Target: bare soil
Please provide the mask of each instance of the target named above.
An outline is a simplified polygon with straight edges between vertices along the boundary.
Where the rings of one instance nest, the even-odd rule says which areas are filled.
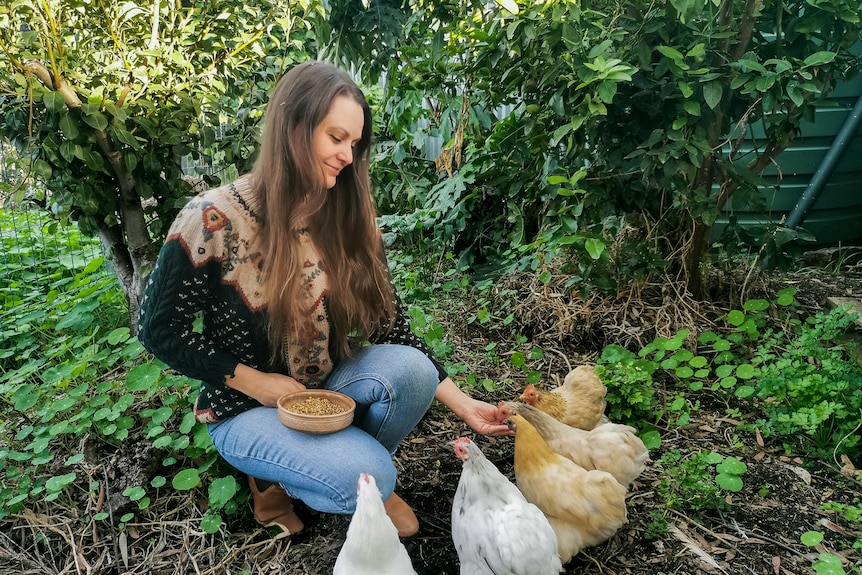
[[[852,549],[862,538],[862,526],[821,508],[823,502],[836,501],[862,507],[862,483],[840,473],[842,462],[806,459],[791,446],[761,441],[757,436],[737,431],[737,421],[727,416],[728,399],[706,392],[686,396],[697,405],[687,426],[661,429],[662,445],[628,495],[628,523],[608,542],[581,552],[565,567],[565,574],[655,575],[701,573],[787,575],[815,573],[812,565],[822,551],[843,556],[846,573],[859,573],[862,549]],[[209,536],[198,528],[206,499],[165,489],[123,529],[118,527],[119,515],[134,507],[120,494],[125,485],[147,485],[160,466],[161,455],[150,450],[145,439],[118,446],[92,445],[93,479],[110,488],[102,503],[87,497],[85,485],[76,501],[46,503],[0,521],[0,575],[72,573],[89,574],[151,573],[156,574],[330,574],[350,519],[299,509],[306,522],[306,531],[292,538],[275,538],[252,522],[250,508],[237,509],[218,533]],[[631,346],[649,341],[658,333],[708,321],[734,298],[766,294],[788,285],[797,286],[802,315],[826,309],[828,296],[862,297],[862,269],[856,264],[838,274],[812,273],[759,276],[747,293],[719,288],[712,305],[680,304],[662,290],[643,289],[624,303],[595,300],[559,303],[560,296],[526,284],[518,286],[515,324],[531,343],[546,350],[548,374],[565,374],[567,363],[588,362],[608,342]],[[462,468],[448,443],[464,434],[473,438],[504,473],[513,479],[513,440],[477,437],[444,407],[435,406],[403,444],[395,459],[400,472],[398,492],[416,511],[422,525],[419,534],[405,543],[419,575],[456,575],[460,569],[450,534],[451,503]],[[742,491],[726,498],[726,509],[692,512],[669,510],[656,490],[662,475],[653,463],[672,448],[688,453],[705,449],[737,457],[747,464]],[[446,320],[458,339],[454,360],[493,380],[511,382],[496,392],[473,390],[474,395],[493,402],[515,396],[524,382],[505,365],[475,351],[500,338],[465,323],[463,310],[454,310]],[[113,522],[92,523],[85,518],[106,501]],[[805,547],[799,539],[807,531],[823,531],[826,539],[816,548]],[[647,530],[657,514],[667,517],[668,530],[651,539]],[[499,349],[512,349],[508,342],[500,342]],[[847,337],[859,340],[858,330]]]

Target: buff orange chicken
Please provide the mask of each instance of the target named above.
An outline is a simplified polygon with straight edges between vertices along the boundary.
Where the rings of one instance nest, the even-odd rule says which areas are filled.
[[[547,517],[557,537],[558,553],[564,564],[584,548],[597,545],[612,537],[627,520],[625,496],[626,490],[612,475],[604,471],[585,469],[567,458],[552,451],[533,425],[520,415],[515,414],[506,420],[515,432],[514,461],[516,484],[527,500],[535,504]]]
[[[563,384],[549,391],[540,390],[532,384],[527,385],[520,397],[521,401],[535,407],[568,425],[589,431],[607,420],[604,416],[606,388],[592,366],[582,365],[570,371],[564,379]]]
[[[500,402],[498,406],[502,415],[508,417],[514,414],[520,415],[533,425],[552,451],[564,456],[587,470],[597,469],[608,472],[623,486],[627,487],[643,472],[648,456],[648,451],[643,442],[636,434],[635,428],[617,423],[607,423],[587,431],[567,425],[534,407],[520,402]]]

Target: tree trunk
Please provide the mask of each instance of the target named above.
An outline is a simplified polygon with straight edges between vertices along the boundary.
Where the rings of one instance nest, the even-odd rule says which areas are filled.
[[[105,130],[94,129],[93,133],[99,148],[111,167],[119,189],[121,226],[108,226],[101,221],[99,225],[100,238],[110,257],[119,281],[125,293],[129,307],[131,333],[136,334],[137,318],[147,277],[155,263],[156,253],[148,231],[141,199],[136,190],[135,179],[125,166],[122,155]],[[51,74],[43,64],[33,61],[28,63],[28,68],[48,88],[60,93],[69,109],[81,110],[82,104],[76,91],[59,73]]]

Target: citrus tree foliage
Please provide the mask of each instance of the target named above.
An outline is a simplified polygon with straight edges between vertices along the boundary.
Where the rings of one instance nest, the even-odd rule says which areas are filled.
[[[0,135],[14,143],[24,161],[22,181],[2,184],[15,202],[37,189],[33,198],[61,218],[76,221],[83,233],[100,236],[129,300],[133,320],[142,288],[168,225],[192,191],[181,170],[184,156],[211,165],[216,157],[222,169],[233,166],[244,172],[255,147],[255,128],[272,84],[293,62],[305,60],[309,38],[308,18],[321,6],[310,1],[245,3],[234,0],[219,0],[203,3],[149,1],[17,0],[0,7],[0,103]],[[204,174],[212,185],[219,177]],[[216,128],[227,132],[217,140]]]
[[[801,119],[814,119],[816,107],[838,79],[851,77],[860,67],[850,48],[859,42],[860,0],[671,0],[665,3],[636,0],[459,1],[456,6],[417,1],[405,24],[405,42],[391,63],[386,96],[388,141],[382,141],[377,174],[383,208],[411,215],[385,220],[397,230],[433,230],[434,238],[454,247],[465,263],[517,261],[522,252],[536,266],[545,252],[563,246],[570,250],[574,280],[612,289],[618,277],[632,277],[665,266],[699,296],[702,287],[700,273],[711,225],[731,195],[742,201],[757,201],[762,183],[759,175],[797,136]],[[755,123],[761,124],[768,140],[753,152],[740,152]],[[417,179],[414,167],[426,167]],[[438,157],[432,168],[428,154]],[[509,244],[523,249],[507,252]]]

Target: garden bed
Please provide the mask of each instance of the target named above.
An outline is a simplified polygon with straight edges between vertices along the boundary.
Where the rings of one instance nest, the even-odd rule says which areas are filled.
[[[651,453],[651,461],[628,495],[628,523],[606,543],[583,551],[566,566],[565,574],[654,575],[660,573],[750,573],[768,575],[811,573],[821,554],[843,562],[845,573],[858,573],[862,527],[838,511],[822,509],[826,501],[861,508],[862,486],[845,461],[807,458],[790,446],[737,430],[738,420],[727,415],[727,407],[735,407],[727,397],[706,389],[686,396],[695,408],[685,426],[659,428],[663,445]],[[120,494],[127,485],[146,485],[161,463],[161,456],[141,436],[117,445],[87,443],[87,461],[94,471],[93,479],[109,489],[94,500],[82,485],[77,499],[37,504],[0,522],[0,575],[74,573],[329,574],[346,533],[349,517],[318,514],[300,507],[307,529],[295,538],[274,538],[251,520],[250,509],[240,509],[213,535],[199,529],[206,506],[205,490],[179,492],[166,488],[133,521],[121,527],[117,517],[130,505]],[[447,410],[436,404],[404,443],[395,458],[400,472],[398,492],[415,508],[421,524],[419,535],[405,543],[419,574],[449,575],[460,572],[450,533],[451,502],[462,468],[448,443],[464,434],[474,438],[489,458],[512,479],[512,438],[478,438]],[[673,449],[685,454],[705,450],[741,459],[747,466],[741,492],[728,494],[721,509],[668,509],[662,491],[661,455]],[[573,336],[564,338],[522,311],[525,327],[530,324],[532,343],[545,349],[548,373],[565,374],[567,363],[589,362],[613,334],[630,342],[640,337],[636,330],[624,331],[603,321],[613,310],[605,309]],[[857,266],[840,274],[813,273],[762,277],[760,290],[795,285],[804,316],[827,310],[827,296],[862,297],[862,270]],[[479,328],[454,324],[453,333],[460,334],[454,356],[484,377],[511,383],[492,392],[473,387],[469,393],[493,402],[515,397],[522,383],[501,364],[495,365],[476,353],[489,343]],[[662,302],[628,302],[628,313],[666,319],[673,316]],[[87,519],[96,509],[112,508],[112,519],[95,523]],[[804,532],[822,532],[822,543],[802,542]],[[704,309],[693,307],[690,315],[696,318]],[[549,318],[548,308],[532,315]],[[743,411],[740,418],[756,417]],[[584,347],[588,340],[598,345]]]

